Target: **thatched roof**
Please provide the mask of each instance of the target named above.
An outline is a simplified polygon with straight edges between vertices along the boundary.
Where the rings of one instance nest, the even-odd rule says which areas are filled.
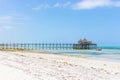
[[[91,44],[93,42],[86,40],[88,39],[83,38],[85,39],[80,39],[78,42],[78,44]]]

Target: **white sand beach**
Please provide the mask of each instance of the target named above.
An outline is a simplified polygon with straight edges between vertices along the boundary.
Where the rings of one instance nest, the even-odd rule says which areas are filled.
[[[120,80],[120,63],[118,62],[114,62],[95,60],[90,60],[92,59],[78,57],[66,55],[58,55],[52,54],[40,53],[22,52],[14,52],[4,51],[0,51],[0,80]]]

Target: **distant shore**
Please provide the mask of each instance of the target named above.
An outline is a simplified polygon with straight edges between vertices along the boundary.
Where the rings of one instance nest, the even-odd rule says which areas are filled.
[[[42,53],[36,54],[37,52],[21,51],[0,51],[0,79],[9,80],[24,80],[22,79],[29,80],[119,80],[120,78],[120,63],[116,63],[107,61],[93,60],[86,58],[67,55],[62,55],[50,54]],[[20,75],[22,75],[21,77],[20,79]],[[11,74],[13,75],[10,75]]]

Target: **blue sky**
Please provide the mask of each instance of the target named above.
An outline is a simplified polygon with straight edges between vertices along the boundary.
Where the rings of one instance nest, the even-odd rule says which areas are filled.
[[[40,43],[75,43],[81,38],[86,38],[94,42],[98,43],[99,46],[106,45],[111,46],[109,45],[119,46],[120,44],[120,1],[118,0],[0,0],[0,42],[3,43]]]

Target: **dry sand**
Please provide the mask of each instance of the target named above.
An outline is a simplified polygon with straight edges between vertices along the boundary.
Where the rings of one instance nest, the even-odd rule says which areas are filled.
[[[25,52],[16,52],[4,51],[0,51],[0,80],[120,80],[120,63],[118,62],[111,62],[105,61],[93,60],[86,58],[77,57],[73,56],[67,56],[51,54],[47,54],[41,53],[40,54]]]

